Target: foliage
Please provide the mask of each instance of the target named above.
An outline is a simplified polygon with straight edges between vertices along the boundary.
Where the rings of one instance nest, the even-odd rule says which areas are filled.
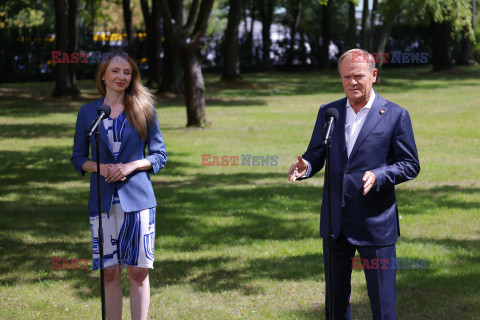
[[[5,0],[0,3],[0,28],[9,28],[13,27],[22,28],[28,28],[37,27],[49,22],[51,22],[51,15],[50,19],[46,19],[49,13],[53,13],[52,7],[46,3],[48,2],[41,0]]]
[[[224,1],[216,1],[214,4],[206,33],[206,37],[213,37],[213,38],[222,36],[225,30],[227,25],[228,7]]]
[[[454,34],[462,34],[466,32],[472,40],[474,37],[472,26],[472,15],[471,0],[416,0],[411,2],[414,4],[412,14],[418,13],[428,21],[432,20],[440,23],[444,21],[448,22]]]

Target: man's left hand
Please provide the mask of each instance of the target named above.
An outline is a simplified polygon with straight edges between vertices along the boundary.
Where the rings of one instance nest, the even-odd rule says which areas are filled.
[[[376,183],[376,176],[374,172],[370,171],[366,171],[364,175],[362,180],[364,181],[363,191],[363,195],[366,195]]]

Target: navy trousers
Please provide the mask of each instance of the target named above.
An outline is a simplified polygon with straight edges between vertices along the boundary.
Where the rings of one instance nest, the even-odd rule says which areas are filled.
[[[396,253],[395,244],[380,247],[374,246],[358,246],[350,244],[341,230],[339,237],[335,241],[333,256],[334,306],[334,320],[351,319],[350,305],[351,283],[351,277],[352,269],[364,269],[367,284],[368,294],[374,320],[389,320],[396,319]],[[329,285],[327,277],[328,267],[328,255],[326,239],[323,239],[324,266],[327,292]],[[329,313],[327,300],[326,318],[328,319]],[[356,251],[360,253],[360,258],[354,256]]]

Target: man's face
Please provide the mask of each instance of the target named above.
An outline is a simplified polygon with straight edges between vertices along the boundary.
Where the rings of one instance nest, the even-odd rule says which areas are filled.
[[[365,59],[360,60],[358,59],[352,59],[352,55],[345,57],[340,66],[340,74],[344,91],[352,106],[359,105],[362,107],[369,101],[373,83],[375,83],[378,70],[376,69],[371,72]]]

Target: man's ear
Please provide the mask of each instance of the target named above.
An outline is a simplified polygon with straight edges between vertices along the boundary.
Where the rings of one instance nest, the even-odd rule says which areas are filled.
[[[375,83],[376,82],[376,78],[378,73],[378,69],[374,69],[373,73],[372,74],[372,83]]]

